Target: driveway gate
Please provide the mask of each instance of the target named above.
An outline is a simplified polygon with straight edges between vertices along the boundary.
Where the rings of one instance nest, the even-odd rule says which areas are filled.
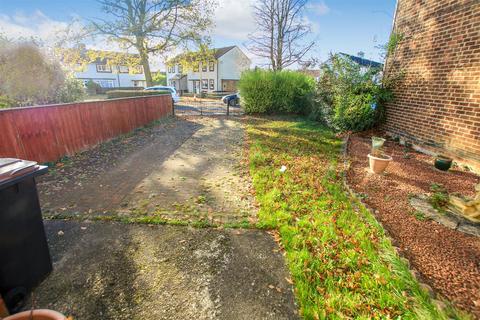
[[[189,97],[181,97],[180,101],[174,104],[174,108],[175,114],[180,115],[206,115],[204,116],[213,115],[240,115],[244,113],[240,105],[229,106],[225,104],[219,99],[205,99]]]

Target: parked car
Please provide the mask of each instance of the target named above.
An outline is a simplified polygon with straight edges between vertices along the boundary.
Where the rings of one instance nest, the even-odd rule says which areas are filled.
[[[235,106],[239,104],[240,99],[240,95],[239,93],[235,93],[233,94],[227,95],[223,97],[222,98],[223,103],[226,104],[230,106]]]
[[[180,100],[180,98],[175,88],[170,86],[151,86],[153,87],[148,87],[143,90],[150,91],[168,91],[171,93],[172,99],[174,103],[178,103]]]

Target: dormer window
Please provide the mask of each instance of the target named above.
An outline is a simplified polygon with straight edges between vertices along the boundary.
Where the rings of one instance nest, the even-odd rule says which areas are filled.
[[[112,71],[111,66],[106,64],[97,64],[96,67],[97,72],[106,73],[111,73]]]

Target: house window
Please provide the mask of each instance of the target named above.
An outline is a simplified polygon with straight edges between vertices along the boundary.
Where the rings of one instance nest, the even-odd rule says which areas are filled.
[[[107,80],[102,79],[98,80],[94,80],[94,82],[96,82],[98,84],[103,88],[114,88],[115,86],[114,80]]]
[[[136,87],[145,87],[146,85],[146,81],[142,80],[133,80],[132,83],[133,81],[133,86]]]
[[[210,90],[214,90],[214,79],[210,79],[209,82],[210,86]]]
[[[209,71],[214,71],[214,61],[209,61]]]
[[[193,68],[193,72],[199,72],[199,64],[195,64]]]
[[[111,66],[110,66],[106,64],[97,64],[96,67],[97,72],[107,73],[111,73],[112,71]]]
[[[178,67],[178,73],[182,74],[181,73],[183,72],[183,68],[181,64],[179,64]]]
[[[202,72],[206,72],[207,70],[207,64],[206,63],[202,63]]]
[[[208,80],[206,79],[204,80],[202,80],[202,89],[207,89],[208,91]]]
[[[129,67],[127,66],[119,66],[118,69],[119,73],[129,73]]]

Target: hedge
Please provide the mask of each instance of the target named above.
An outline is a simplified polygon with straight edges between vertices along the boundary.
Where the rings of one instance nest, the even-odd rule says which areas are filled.
[[[112,90],[106,92],[107,96],[108,99],[125,98],[129,97],[148,96],[164,94],[172,94],[168,91],[153,91],[155,90],[149,91],[129,90]]]
[[[314,97],[315,87],[315,80],[311,77],[302,73],[291,71],[283,71],[256,70],[243,73],[239,83],[242,103],[246,113],[284,113],[307,114],[310,112]]]
[[[124,90],[131,91],[143,91],[144,89],[144,87],[116,87],[115,90],[119,90],[124,91]],[[99,94],[106,94],[108,91],[112,91],[111,88],[107,88],[99,87],[101,88],[96,89],[96,93]]]

